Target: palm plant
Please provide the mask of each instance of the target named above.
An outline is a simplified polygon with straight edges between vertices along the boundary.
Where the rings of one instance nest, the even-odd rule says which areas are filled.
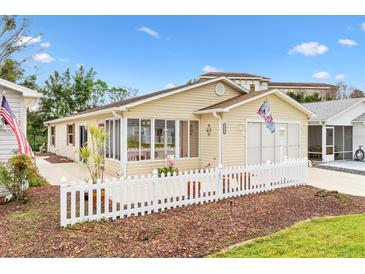
[[[83,147],[79,149],[79,152],[81,159],[86,165],[90,174],[92,182],[96,183],[99,178],[103,182],[105,155],[105,144],[107,133],[102,129],[95,125],[93,125],[88,127],[88,131],[90,132],[91,140],[91,144]]]

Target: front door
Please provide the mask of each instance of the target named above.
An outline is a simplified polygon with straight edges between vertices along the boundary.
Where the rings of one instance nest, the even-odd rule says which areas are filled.
[[[334,127],[326,127],[326,161],[334,161]]]

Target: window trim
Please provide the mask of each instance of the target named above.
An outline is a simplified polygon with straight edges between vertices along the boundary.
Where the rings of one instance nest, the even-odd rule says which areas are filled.
[[[70,145],[75,146],[75,127],[76,129],[75,123],[71,123],[73,124],[66,124],[67,128],[67,143],[68,147]],[[69,129],[70,125],[72,129],[72,133],[70,133]],[[70,143],[70,136],[72,136],[71,139],[72,140]]]
[[[55,140],[56,142],[56,126],[51,126],[50,129],[50,146],[51,146],[55,147],[56,143]],[[53,135],[52,133],[52,129],[54,129]],[[53,136],[53,140],[52,142],[52,138]]]
[[[119,158],[118,160],[116,151],[117,153],[116,139],[117,141],[116,134],[116,121],[120,120],[119,121],[119,131],[120,133],[121,123],[122,123],[120,118],[109,118],[104,120],[104,126],[103,130],[108,134],[107,139],[105,143],[104,152],[105,159],[113,161],[121,161],[122,157],[120,151],[121,146],[122,142],[122,136],[119,136]],[[111,140],[109,135],[110,129],[110,121],[113,121],[113,132]],[[111,153],[110,148],[110,141],[112,141],[113,145],[113,157],[110,157]],[[107,155],[107,143],[109,140],[108,153],[108,158]],[[108,125],[109,133],[107,130],[107,123]],[[98,122],[98,125],[103,123]]]
[[[165,162],[167,158],[163,159],[155,159],[155,120],[165,120],[165,129],[167,129],[167,121],[175,121],[175,160],[181,160],[200,159],[200,143],[201,139],[200,124],[200,119],[191,119],[169,118],[164,118],[156,117],[152,118],[148,117],[130,117],[126,117],[125,120],[126,129],[125,130],[126,134],[126,138],[125,143],[126,144],[124,154],[125,152],[125,163],[137,163],[160,162]],[[128,119],[139,119],[139,121],[144,120],[151,120],[151,159],[147,160],[137,161],[128,161],[128,140],[127,142],[128,134],[127,136],[128,129]],[[189,157],[181,158],[180,155],[180,131],[179,129],[180,121],[189,121],[188,126],[188,144],[189,148],[188,153]],[[198,157],[190,157],[190,121],[198,121]],[[165,143],[166,144],[168,138],[165,138]],[[166,151],[167,147],[165,144],[165,151]],[[164,154],[167,155],[167,153]]]

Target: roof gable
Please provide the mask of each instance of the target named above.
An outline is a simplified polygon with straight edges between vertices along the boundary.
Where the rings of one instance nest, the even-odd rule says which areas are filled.
[[[271,94],[274,94],[301,111],[309,115],[313,116],[315,114],[290,97],[278,90],[273,90],[267,91],[258,91],[252,92],[248,94],[240,95],[230,99],[224,101],[199,110],[194,113],[199,114],[218,112],[229,112],[230,110],[253,101]]]
[[[159,91],[140,96],[127,99],[114,103],[98,107],[65,117],[45,122],[47,124],[53,122],[58,122],[75,119],[84,116],[91,116],[99,114],[104,113],[115,111],[124,111],[130,108],[134,107],[166,97],[181,93],[195,88],[213,83],[222,81],[237,90],[241,93],[244,94],[248,93],[248,90],[237,84],[231,80],[225,77],[216,78],[201,82],[196,82],[183,85],[172,88]]]
[[[2,86],[19,92],[23,94],[24,97],[38,98],[38,94],[37,92],[33,90],[20,85],[14,83],[0,78],[0,86]]]

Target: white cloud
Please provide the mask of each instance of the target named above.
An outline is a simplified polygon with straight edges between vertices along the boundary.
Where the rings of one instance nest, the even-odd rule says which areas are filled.
[[[50,42],[45,42],[40,44],[41,48],[49,48],[51,46]]]
[[[76,64],[76,65],[78,69],[82,67],[85,67],[85,65],[81,63],[80,63]]]
[[[165,85],[164,88],[167,89],[176,87],[176,85],[172,83],[169,83]]]
[[[218,69],[214,67],[209,65],[205,65],[202,69],[204,73],[214,72],[218,72]]]
[[[306,42],[298,45],[297,45],[289,51],[289,54],[299,53],[307,56],[314,56],[323,54],[327,52],[329,48],[322,44],[321,46],[318,42]]]
[[[158,38],[160,38],[160,36],[158,32],[150,28],[146,27],[142,27],[137,30],[143,32],[144,32],[148,34],[153,37]]]
[[[58,61],[63,62],[69,62],[69,59],[67,58],[58,58]]]
[[[363,22],[361,26],[362,30],[364,30],[365,32],[365,22],[364,23]]]
[[[339,38],[338,43],[344,46],[350,46],[348,47],[356,46],[359,44],[355,41],[350,39],[340,39]]]
[[[323,72],[317,72],[312,75],[313,77],[319,79],[324,79],[329,78],[332,76],[327,72],[321,71]]]
[[[337,74],[335,77],[336,80],[343,80],[345,77],[345,75],[343,74]]]
[[[43,63],[49,63],[55,60],[54,58],[47,53],[37,53],[32,56],[33,60],[36,61]]]
[[[24,46],[25,44],[30,45],[32,45],[41,42],[41,36],[39,35],[35,37],[29,36],[22,36],[18,38],[15,44],[17,46]]]

